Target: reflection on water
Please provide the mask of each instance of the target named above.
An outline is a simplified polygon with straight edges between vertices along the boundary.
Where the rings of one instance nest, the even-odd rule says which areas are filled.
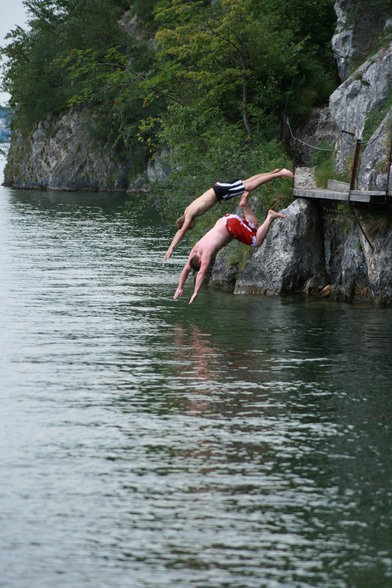
[[[185,299],[171,300],[189,244],[184,243],[169,264],[161,261],[172,233],[155,219],[125,216],[126,198],[122,195],[26,193],[2,189],[0,196],[0,388],[2,412],[0,435],[1,486],[0,491],[0,585],[9,588],[40,587],[231,587],[390,586],[392,582],[390,449],[391,445],[392,385],[391,351],[392,311],[386,308],[354,307],[298,298],[251,298],[204,290],[190,308]]]

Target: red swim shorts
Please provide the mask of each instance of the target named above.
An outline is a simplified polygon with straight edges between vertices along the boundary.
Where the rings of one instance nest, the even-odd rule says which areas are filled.
[[[236,239],[246,244],[251,246],[256,247],[257,245],[256,237],[257,229],[252,223],[241,217],[235,214],[225,214],[225,225],[228,232]]]

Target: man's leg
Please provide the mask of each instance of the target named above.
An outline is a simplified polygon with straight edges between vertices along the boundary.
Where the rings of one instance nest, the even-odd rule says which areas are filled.
[[[259,225],[258,221],[254,213],[251,208],[248,200],[249,196],[249,192],[244,192],[241,198],[239,205],[243,210],[245,219],[251,223],[257,228]]]
[[[255,189],[261,185],[270,181],[277,178],[282,178],[286,177],[293,178],[293,173],[289,170],[284,168],[282,169],[277,168],[271,172],[266,173],[258,174],[247,179],[243,182],[246,190],[251,191]]]
[[[280,170],[280,168],[277,168],[271,172],[266,172],[258,174],[244,180],[244,184],[245,182],[250,183],[254,183],[259,181],[265,177],[265,176],[269,176],[273,174],[273,175],[277,174]]]
[[[270,209],[267,214],[266,218],[262,225],[260,225],[257,231],[256,235],[257,247],[259,247],[263,242],[271,226],[273,221],[278,218],[285,219],[286,215],[282,213],[278,213]]]

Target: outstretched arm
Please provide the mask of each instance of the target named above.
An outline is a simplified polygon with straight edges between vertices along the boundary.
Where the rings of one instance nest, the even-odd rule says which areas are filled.
[[[173,297],[174,300],[181,296],[183,293],[183,287],[189,274],[191,267],[188,258],[188,260],[182,271],[180,278],[179,284],[175,293]]]
[[[199,271],[198,272],[196,277],[194,291],[191,298],[189,302],[189,304],[193,304],[192,303],[197,296],[200,289],[202,285],[208,269],[210,263],[210,259],[208,259],[208,261],[202,263],[202,264]]]
[[[186,217],[183,226],[178,230],[174,236],[170,245],[166,253],[165,254],[164,259],[167,260],[172,254],[174,249],[183,237],[187,230],[191,227],[193,220],[191,217]]]

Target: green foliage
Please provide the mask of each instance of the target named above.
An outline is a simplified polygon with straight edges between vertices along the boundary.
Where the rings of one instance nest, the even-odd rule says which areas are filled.
[[[335,64],[330,44],[336,24],[336,16],[332,2],[328,0],[297,0],[293,11],[293,2],[289,0],[269,0],[268,6],[278,17],[279,21],[278,30],[289,30],[293,40],[302,39],[301,49],[297,56],[298,60],[296,64],[295,74],[280,90],[285,92],[287,102],[286,107],[291,119],[302,118],[308,113],[311,106],[323,104],[336,86],[336,77]],[[284,51],[291,51],[288,45]]]
[[[85,50],[90,49],[103,53],[115,38],[119,43],[119,36],[125,38],[125,33],[121,34],[117,22],[120,15],[120,3],[114,0],[85,0],[81,3],[77,0],[24,0],[28,12],[30,29],[25,31],[18,27],[9,33],[8,38],[11,42],[1,50],[2,56],[6,59],[3,80],[3,88],[11,94],[11,107],[13,111],[13,124],[19,128],[29,130],[50,112],[58,113],[67,108],[69,100],[78,88],[74,86],[67,73],[59,64],[58,56],[76,49]]]
[[[331,51],[328,65],[324,52],[319,51],[320,42],[314,33],[310,36],[314,28],[314,20],[304,16],[308,11],[294,13],[286,1],[284,14],[281,5],[273,0],[262,4],[257,0],[222,0],[211,5],[201,0],[190,2],[183,0],[158,0],[156,7],[156,19],[158,23],[156,67],[144,86],[149,100],[165,97],[176,109],[192,105],[195,119],[201,116],[201,123],[205,122],[205,112],[214,115],[218,112],[229,122],[243,121],[248,138],[262,128],[265,134],[270,122],[276,132],[278,114],[290,104],[294,116],[303,115],[312,105],[325,99],[333,86],[331,82],[333,69]],[[317,2],[317,12],[328,13],[329,24],[327,28],[329,44],[332,33],[333,11],[322,10],[330,5],[330,1]],[[303,6],[316,3],[307,0],[302,2]]]
[[[48,113],[59,113],[66,108],[88,106],[90,110],[90,132],[98,143],[109,143],[122,156],[129,156],[142,171],[147,158],[164,146],[169,148],[172,170],[167,181],[154,185],[146,202],[161,209],[164,217],[172,219],[180,213],[189,201],[203,192],[217,179],[243,178],[277,167],[287,166],[278,141],[281,111],[285,111],[293,122],[305,116],[311,107],[324,102],[335,84],[334,63],[330,43],[336,21],[332,0],[298,0],[294,11],[291,0],[221,0],[214,2],[207,0],[43,0],[26,0],[29,17],[30,30],[15,29],[10,35],[11,44],[2,50],[7,60],[3,85],[12,94],[13,125],[29,130]],[[263,187],[259,194],[265,206],[281,207],[290,201],[291,186],[289,181],[276,181]],[[137,18],[131,24],[136,33],[128,36],[118,22],[128,8]]]
[[[111,47],[104,54],[92,49],[80,50],[74,49],[66,56],[58,59],[62,66],[67,69],[67,73],[79,92],[73,94],[68,103],[77,106],[88,104],[95,115],[93,119],[94,125],[91,129],[98,142],[110,141],[114,150],[124,153],[128,151],[135,161],[137,154],[141,163],[146,161],[147,153],[147,146],[139,146],[138,137],[140,121],[146,114],[143,104],[143,99],[138,88],[138,84],[143,75],[143,68],[148,60],[147,52],[140,49],[141,44],[136,41],[131,48],[136,52],[133,67],[129,67],[128,63],[129,59],[121,46]],[[137,59],[137,51],[141,51],[142,59]]]

